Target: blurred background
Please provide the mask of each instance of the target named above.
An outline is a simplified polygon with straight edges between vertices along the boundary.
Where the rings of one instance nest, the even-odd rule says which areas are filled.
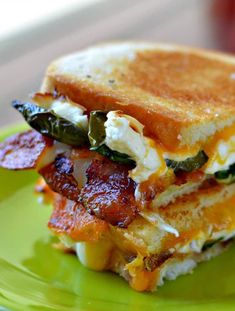
[[[47,65],[55,58],[64,54],[72,52],[98,42],[112,40],[130,40],[134,39],[167,42],[226,51],[231,53],[235,53],[235,0],[92,0],[19,0],[1,1],[0,12],[0,83],[1,87],[0,100],[0,127],[7,126],[22,120],[19,115],[10,107],[10,102],[14,99],[27,99],[28,94],[38,90]]]

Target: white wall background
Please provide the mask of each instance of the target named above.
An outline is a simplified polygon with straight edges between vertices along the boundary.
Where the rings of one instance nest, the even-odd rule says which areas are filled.
[[[20,121],[20,116],[9,106],[12,99],[26,99],[28,94],[38,89],[40,85],[45,69],[51,60],[63,54],[69,53],[100,41],[115,40],[125,40],[136,39],[178,43],[209,48],[216,48],[209,16],[209,10],[210,0],[103,0],[30,0],[7,0],[0,10],[0,83],[1,87],[0,98],[0,127]],[[6,22],[13,19],[12,23]],[[27,11],[28,17],[24,17]]]

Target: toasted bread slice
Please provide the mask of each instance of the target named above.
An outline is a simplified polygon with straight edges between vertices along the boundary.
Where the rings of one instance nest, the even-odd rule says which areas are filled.
[[[134,117],[144,124],[146,134],[155,137],[171,150],[183,145],[194,145],[197,141],[204,142],[214,133],[231,124],[235,121],[235,58],[225,54],[173,45],[128,42],[106,44],[91,48],[56,60],[48,68],[41,90],[48,93],[55,89],[60,93],[67,96],[72,100],[86,107],[88,111],[95,110],[120,110]]]
[[[165,207],[158,208],[155,210],[141,213],[126,229],[116,227],[109,225],[109,231],[104,232],[100,240],[94,242],[86,241],[83,235],[75,241],[70,241],[70,245],[75,249],[80,260],[85,266],[97,270],[111,270],[120,274],[127,279],[132,287],[137,290],[154,290],[158,286],[163,284],[164,279],[175,279],[178,275],[187,273],[193,269],[197,263],[206,260],[217,255],[225,249],[229,242],[235,235],[235,214],[234,210],[235,192],[235,184],[227,186],[217,185],[204,189],[200,189],[192,195],[186,195]],[[63,242],[66,241],[66,236],[62,233],[57,234]]]
[[[235,184],[227,186],[216,185],[207,189],[200,189],[195,193],[186,195],[169,204],[165,207],[156,208],[151,211],[145,211],[134,221],[130,224],[126,230],[115,228],[111,229],[113,233],[112,237],[115,238],[115,242],[121,246],[126,245],[135,252],[140,253],[144,256],[151,254],[160,253],[167,249],[173,248],[177,250],[185,248],[185,245],[189,246],[192,241],[200,239],[201,244],[217,235],[218,232],[227,231],[235,231],[235,214],[234,210],[235,190]]]
[[[155,213],[155,222],[154,219],[154,212],[149,215],[149,219],[139,217],[126,229],[112,228],[111,239],[115,245],[112,250],[112,255],[107,268],[120,274],[127,279],[132,287],[137,290],[155,290],[157,286],[163,285],[165,279],[174,279],[179,275],[188,273],[196,267],[197,263],[207,260],[220,254],[230,244],[231,238],[235,236],[235,224],[234,201],[235,185],[228,186],[216,186],[209,189],[200,190],[191,197],[191,195],[187,195],[166,207],[158,209]],[[177,237],[174,231],[170,232],[168,224],[178,231],[179,235]],[[165,223],[165,230],[161,223],[162,219]]]
[[[208,261],[224,252],[233,244],[233,240],[222,242],[217,243],[211,247],[200,253],[193,253],[176,256],[168,259],[152,272],[141,269],[137,262],[135,267],[133,262],[130,271],[127,271],[127,265],[123,262],[119,260],[117,264],[111,267],[111,270],[119,274],[126,279],[135,290],[142,291],[156,291],[158,287],[163,285],[167,280],[175,280],[178,276],[187,274],[192,272],[197,265],[198,264],[204,261]]]

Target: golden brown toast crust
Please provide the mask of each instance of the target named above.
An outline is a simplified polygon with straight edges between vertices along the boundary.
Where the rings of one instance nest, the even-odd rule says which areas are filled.
[[[43,91],[50,91],[54,88],[74,101],[84,106],[89,110],[120,110],[136,118],[145,125],[146,134],[157,138],[170,149],[186,142],[187,128],[203,128],[201,136],[197,140],[204,140],[219,129],[235,121],[235,58],[227,55],[182,47],[142,43],[121,43],[100,46],[62,58],[55,62],[48,68],[47,75],[42,88]],[[210,123],[211,128],[206,129]],[[217,126],[222,121],[223,125]]]

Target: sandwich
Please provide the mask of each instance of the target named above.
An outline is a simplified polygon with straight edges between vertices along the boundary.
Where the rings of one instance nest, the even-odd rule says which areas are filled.
[[[82,264],[97,271],[110,270],[124,277],[132,288],[138,291],[154,291],[167,280],[174,280],[177,276],[191,272],[197,264],[220,254],[232,244],[235,233],[235,58],[226,54],[172,45],[149,43],[126,42],[100,45],[58,59],[48,67],[40,90],[25,101],[16,100],[12,102],[13,107],[20,112],[32,129],[11,136],[0,145],[0,166],[12,170],[35,169],[41,176],[36,185],[36,190],[54,206],[48,224],[52,233],[58,237],[64,247],[74,251]]]

